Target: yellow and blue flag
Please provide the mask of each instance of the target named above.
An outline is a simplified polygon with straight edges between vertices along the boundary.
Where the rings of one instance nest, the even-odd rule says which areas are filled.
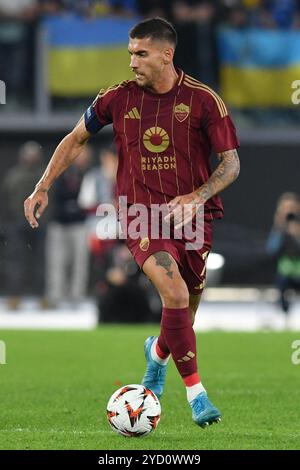
[[[225,101],[229,104],[238,107],[263,107],[276,106],[287,107],[292,106],[291,97],[292,93],[292,82],[300,78],[300,32],[296,30],[270,30],[252,29],[242,30],[224,29],[219,32],[219,49],[221,65],[221,93]]]
[[[49,90],[52,95],[63,97],[74,96],[91,96],[97,93],[100,88],[104,88],[132,77],[129,67],[130,58],[127,51],[128,41],[128,32],[136,23],[136,19],[111,18],[95,19],[87,19],[71,16],[60,17],[47,18],[44,23],[49,53],[48,58],[48,74]]]

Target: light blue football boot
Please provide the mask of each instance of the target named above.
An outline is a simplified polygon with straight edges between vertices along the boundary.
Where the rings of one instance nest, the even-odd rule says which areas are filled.
[[[144,344],[144,350],[147,363],[146,371],[142,380],[142,385],[148,388],[155,393],[158,399],[162,396],[165,382],[167,369],[167,365],[162,365],[153,360],[151,356],[151,349],[153,342],[157,337],[155,336],[151,336],[147,338]]]
[[[192,417],[196,424],[203,428],[214,423],[219,423],[221,420],[221,413],[209,400],[206,392],[201,392],[195,399],[190,402],[190,405],[192,409]]]

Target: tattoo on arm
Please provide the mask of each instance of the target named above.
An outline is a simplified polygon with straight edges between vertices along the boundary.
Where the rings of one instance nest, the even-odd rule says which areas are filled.
[[[171,266],[173,262],[170,256],[167,252],[158,252],[153,255],[156,260],[156,265],[165,268],[167,272],[166,274],[172,279],[173,279],[173,272],[171,268]]]
[[[206,201],[216,194],[223,190],[228,186],[238,177],[240,169],[240,164],[237,150],[233,149],[218,154],[220,162],[216,169],[212,174],[207,182],[196,191],[197,195],[204,199]]]

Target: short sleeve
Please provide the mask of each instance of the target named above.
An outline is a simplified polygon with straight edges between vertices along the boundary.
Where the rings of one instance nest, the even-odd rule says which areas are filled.
[[[205,94],[203,125],[205,131],[215,152],[218,153],[236,148],[240,146],[235,127],[233,122],[222,99],[214,92],[211,90]]]
[[[91,106],[88,107],[84,115],[85,125],[87,130],[92,134],[96,134],[103,127],[107,125],[112,123],[112,110],[115,94],[115,89],[109,89],[107,90],[101,90],[95,99]]]

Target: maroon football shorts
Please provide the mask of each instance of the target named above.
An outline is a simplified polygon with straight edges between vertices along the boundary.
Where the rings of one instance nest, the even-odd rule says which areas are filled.
[[[201,248],[193,250],[187,250],[186,247],[187,240],[185,238],[179,239],[173,238],[172,236],[168,239],[159,238],[157,239],[151,239],[149,235],[145,237],[141,237],[134,239],[128,235],[126,241],[127,246],[140,268],[143,269],[143,265],[147,258],[153,254],[160,251],[166,251],[174,258],[178,265],[179,271],[182,277],[186,283],[190,294],[196,295],[201,293],[205,285],[206,271],[206,265],[207,257],[211,249],[212,241],[212,220],[204,220],[202,229],[204,234],[203,243]],[[134,217],[128,216],[128,226]]]

